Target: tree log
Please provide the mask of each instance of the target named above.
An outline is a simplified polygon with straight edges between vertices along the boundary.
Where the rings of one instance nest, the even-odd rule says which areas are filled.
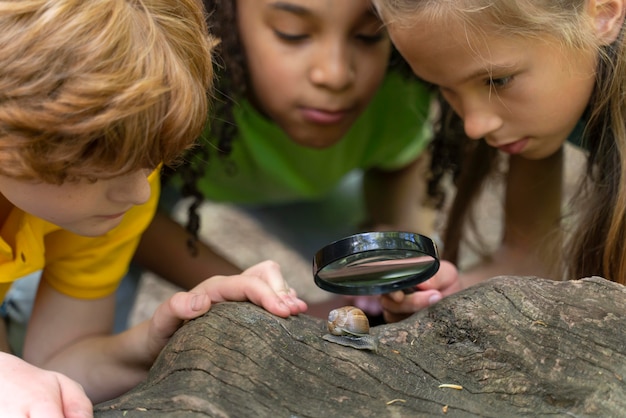
[[[281,319],[252,304],[228,302],[215,305],[205,316],[189,322],[176,333],[155,362],[146,381],[124,395],[94,407],[96,417],[366,417],[466,416],[500,417],[527,415],[538,416],[622,416],[626,410],[626,326],[626,288],[598,277],[566,282],[557,282],[534,277],[502,277],[495,278],[449,297],[401,322],[373,327],[371,333],[379,339],[378,352],[362,351],[325,341],[321,337],[326,331],[324,321],[305,315]]]

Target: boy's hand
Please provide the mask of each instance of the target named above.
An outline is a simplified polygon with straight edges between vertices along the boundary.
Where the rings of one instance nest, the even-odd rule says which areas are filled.
[[[264,261],[249,268],[239,275],[225,276],[214,276],[206,280],[188,292],[179,292],[158,307],[151,320],[149,336],[150,340],[150,352],[155,358],[173,334],[185,321],[201,316],[209,310],[212,303],[227,301],[249,301],[263,307],[268,311],[278,316],[286,317],[307,311],[307,304],[298,298],[294,289],[290,288],[285,281],[276,262],[270,261]]]
[[[462,289],[461,283],[457,269],[453,264],[447,261],[442,261],[438,272],[430,279],[416,286],[418,291],[408,294],[398,291],[383,295],[381,301],[385,322],[396,322],[406,318],[416,312],[435,304],[444,297],[452,294]]]
[[[62,374],[38,368],[13,355],[0,352],[0,369],[2,373],[0,380],[0,403],[1,415],[9,417],[50,418],[82,418],[93,417],[93,411],[92,404],[80,385]]]

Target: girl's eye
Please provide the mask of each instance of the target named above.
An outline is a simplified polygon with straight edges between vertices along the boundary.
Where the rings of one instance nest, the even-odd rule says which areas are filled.
[[[309,36],[306,34],[290,34],[278,31],[279,30],[274,30],[275,35],[280,39],[289,42],[296,42],[301,41],[307,38]]]
[[[379,33],[372,35],[360,34],[356,36],[357,38],[366,44],[375,44],[385,39],[385,35]]]
[[[487,80],[486,83],[489,87],[502,88],[507,87],[513,79],[513,76],[508,76],[506,77],[502,77],[494,78],[492,77]]]

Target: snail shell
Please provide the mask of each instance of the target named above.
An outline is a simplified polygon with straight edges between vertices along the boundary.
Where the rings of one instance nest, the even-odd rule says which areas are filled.
[[[327,326],[330,334],[325,334],[322,338],[328,341],[353,348],[366,350],[377,351],[377,339],[369,334],[370,327],[368,319],[363,311],[353,306],[346,306],[333,310],[329,313]]]

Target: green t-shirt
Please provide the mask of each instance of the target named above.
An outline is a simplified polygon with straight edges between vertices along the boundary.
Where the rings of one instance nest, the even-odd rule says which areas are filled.
[[[216,201],[249,204],[271,204],[320,198],[333,189],[346,174],[356,169],[398,169],[412,161],[423,151],[431,138],[431,126],[427,123],[431,96],[423,84],[412,80],[407,80],[396,74],[389,74],[370,105],[343,139],[333,146],[323,149],[313,149],[296,144],[276,125],[257,112],[249,102],[243,100],[234,112],[239,134],[233,141],[232,153],[226,158],[211,158],[206,168],[206,175],[197,183],[206,198]],[[227,169],[234,163],[234,172]]]

